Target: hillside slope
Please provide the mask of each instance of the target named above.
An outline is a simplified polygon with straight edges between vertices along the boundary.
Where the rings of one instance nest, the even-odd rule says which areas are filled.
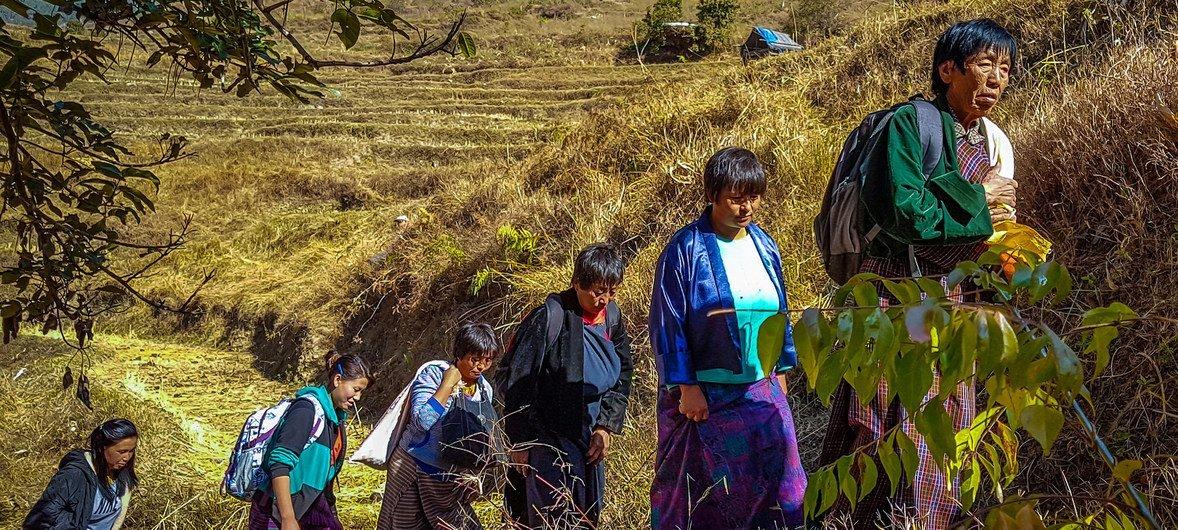
[[[1174,257],[1178,252],[1178,183],[1173,168],[1178,142],[1174,72],[1178,71],[1178,7],[1168,1],[955,0],[948,2],[910,2],[879,10],[802,54],[741,66],[735,62],[617,68],[609,65],[617,42],[592,46],[583,54],[536,58],[537,63],[566,61],[575,66],[462,65],[440,60],[392,72],[332,74],[342,94],[316,107],[298,107],[271,95],[241,100],[169,90],[165,79],[132,68],[111,89],[97,84],[73,96],[100,106],[99,115],[134,130],[140,147],[168,128],[195,139],[199,156],[166,169],[158,214],[143,233],[163,233],[186,212],[196,213],[197,239],[146,285],[152,293],[180,297],[211,267],[220,273],[200,297],[209,314],[194,322],[177,322],[133,311],[106,327],[109,332],[207,345],[175,355],[213,358],[208,385],[220,391],[236,384],[222,364],[238,367],[267,392],[291,387],[265,380],[305,376],[298,363],[331,347],[363,353],[382,367],[382,381],[367,400],[376,409],[403,383],[408,369],[446,349],[446,335],[463,319],[486,318],[505,330],[546,292],[566,285],[575,250],[597,239],[615,242],[633,256],[620,301],[641,346],[653,264],[665,238],[702,208],[697,176],[709,154],[726,145],[747,145],[771,165],[771,189],[761,222],[780,242],[793,305],[811,305],[829,289],[814,253],[809,226],[843,134],[865,113],[927,88],[926,64],[935,36],[953,21],[987,15],[1010,27],[1023,45],[1024,59],[996,120],[1013,136],[1025,198],[1019,215],[1055,240],[1059,257],[1081,281],[1075,298],[1052,318],[1073,323],[1086,307],[1118,299],[1162,315],[1178,314]],[[1175,524],[1177,436],[1168,389],[1176,386],[1175,331],[1159,324],[1135,328],[1116,353],[1113,369],[1093,385],[1096,421],[1119,455],[1146,462],[1138,478],[1165,523]],[[611,487],[605,516],[610,528],[637,528],[645,524],[653,456],[653,361],[640,345],[636,392],[627,434],[617,442],[609,468]],[[188,384],[170,375],[140,403],[119,367],[142,363],[141,355],[101,347],[97,372],[110,387],[102,413],[141,415],[163,439],[185,440],[185,420],[215,423],[219,438],[237,426],[180,396]],[[1103,491],[1109,472],[1090,459],[1072,425],[1052,459],[1030,454],[1019,488],[1071,496]],[[43,476],[43,468],[80,434],[56,428],[54,442],[32,456],[13,445],[15,476]],[[812,458],[826,414],[796,383],[793,390],[801,442]],[[27,358],[38,378],[11,397],[54,384],[55,349],[38,342],[4,369],[13,374]],[[175,498],[205,498],[157,467],[151,472],[168,494],[144,502],[157,515]],[[99,415],[85,415],[70,404],[53,412],[89,426]],[[228,517],[214,502],[183,512]],[[31,503],[28,484],[11,497],[17,509]],[[1048,507],[1065,513],[1090,507],[1061,501]],[[28,400],[13,398],[11,411],[28,409]],[[411,222],[400,227],[393,219],[404,213]],[[208,464],[206,455],[183,457]]]

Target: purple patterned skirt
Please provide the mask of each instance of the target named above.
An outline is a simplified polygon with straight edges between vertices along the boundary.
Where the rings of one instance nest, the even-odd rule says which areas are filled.
[[[692,422],[678,412],[679,388],[660,389],[658,407],[658,443],[655,474],[651,494],[652,505],[651,524],[653,530],[685,530],[689,528],[777,529],[797,527],[803,523],[803,498],[806,486],[806,476],[801,464],[792,416],[785,394],[775,380],[765,379],[747,385],[701,384],[709,406],[709,418],[701,423]]]
[[[300,530],[345,530],[338,518],[333,507],[329,503],[325,494],[320,494],[304,515],[299,520]],[[281,530],[281,522],[272,516],[272,496],[264,495],[260,501],[257,496],[251,504],[249,519],[248,530]]]

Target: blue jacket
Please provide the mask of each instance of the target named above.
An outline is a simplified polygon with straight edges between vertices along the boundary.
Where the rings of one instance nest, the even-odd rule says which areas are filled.
[[[710,218],[710,205],[697,220],[681,229],[670,239],[657,264],[649,315],[649,331],[661,385],[696,384],[696,372],[711,369],[723,369],[741,372],[741,354],[737,318],[732,312],[724,316],[707,317],[708,311],[735,307]],[[778,291],[781,311],[788,308],[778,247],[774,240],[754,223],[748,230]],[[782,353],[776,367],[780,371],[796,365],[796,352],[792,336],[792,328],[787,321]]]
[[[426,465],[423,469],[430,473],[435,473],[452,471],[451,467],[441,461],[440,420],[454,405],[460,391],[456,389],[446,403],[440,403],[433,397],[443,381],[445,371],[451,366],[446,361],[429,361],[411,385],[410,400],[408,412],[409,416],[401,441],[401,447],[420,463]],[[493,400],[493,390],[489,382],[481,375],[477,383],[480,391],[488,400]]]

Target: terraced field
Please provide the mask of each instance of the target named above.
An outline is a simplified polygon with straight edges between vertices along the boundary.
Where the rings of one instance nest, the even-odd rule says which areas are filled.
[[[428,219],[439,202],[454,201],[471,182],[496,174],[511,175],[516,165],[540,146],[555,141],[588,112],[634,98],[647,85],[689,76],[692,66],[627,67],[597,66],[494,68],[445,73],[435,64],[404,72],[332,72],[323,79],[338,92],[315,104],[301,105],[269,92],[240,99],[165,78],[160,72],[135,67],[110,75],[111,83],[87,82],[58,97],[84,102],[98,120],[120,133],[140,156],[152,156],[163,133],[187,137],[194,156],[162,168],[156,215],[145,221],[141,236],[161,237],[190,215],[195,232],[187,245],[141,285],[153,295],[180,297],[212,269],[218,274],[199,295],[206,309],[248,323],[236,328],[209,324],[188,334],[168,324],[153,329],[153,317],[137,310],[108,324],[92,350],[90,371],[99,411],[86,412],[66,393],[52,397],[59,416],[79,419],[44,433],[39,454],[18,456],[7,468],[43,479],[44,469],[92,422],[114,414],[132,417],[152,431],[145,440],[145,477],[169,473],[185,485],[179,491],[150,493],[151,512],[141,512],[131,526],[239,528],[245,512],[241,505],[216,493],[224,458],[245,415],[299,385],[275,380],[307,375],[297,365],[276,367],[250,348],[257,337],[288,324],[302,330],[295,338],[271,345],[285,356],[312,349],[322,354],[373,271],[397,267],[381,259],[407,236],[395,219],[406,214],[410,225]],[[7,348],[0,364],[7,375],[4,395],[14,399],[53,384],[67,362],[77,368],[77,359],[55,338],[28,337]],[[350,527],[370,527],[375,522],[383,475],[358,466],[349,468],[341,485],[341,515]],[[3,496],[15,503],[0,521],[15,523],[34,499]],[[357,422],[352,440],[357,444],[365,428]],[[26,368],[22,379],[7,381],[19,369]],[[496,518],[486,504],[488,524]]]
[[[162,77],[160,71],[133,67],[111,76],[112,83],[86,82],[62,96],[84,102],[97,118],[126,137],[140,155],[151,155],[163,133],[187,137],[194,157],[163,167],[157,214],[144,224],[144,237],[161,237],[190,215],[195,232],[189,244],[143,285],[148,292],[163,296],[181,296],[213,269],[217,276],[199,295],[204,307],[242,319],[262,319],[300,329],[300,340],[318,349],[332,339],[343,316],[365,280],[400,239],[400,230],[432,215],[442,197],[455,197],[477,176],[513,173],[516,164],[545,143],[555,141],[585,113],[625,101],[648,85],[686,77],[695,66],[671,65],[652,67],[599,65],[521,68],[485,68],[459,72],[437,60],[405,71],[330,71],[323,77],[334,93],[312,104],[299,104],[271,91],[241,99]],[[230,332],[219,330],[197,335],[236,345]],[[141,313],[123,321],[136,328],[144,327]],[[411,220],[402,227],[394,220],[403,214]]]

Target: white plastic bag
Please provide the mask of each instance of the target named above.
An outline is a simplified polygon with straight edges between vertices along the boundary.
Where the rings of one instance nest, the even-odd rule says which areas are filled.
[[[402,390],[379,420],[370,434],[366,437],[350,459],[350,462],[364,464],[376,469],[382,470],[387,469],[387,461],[393,450],[399,445],[406,421],[406,415],[410,401],[410,394],[413,383],[425,369],[431,366],[440,366],[444,371],[450,367],[446,361],[431,361],[422,365],[411,380]]]

